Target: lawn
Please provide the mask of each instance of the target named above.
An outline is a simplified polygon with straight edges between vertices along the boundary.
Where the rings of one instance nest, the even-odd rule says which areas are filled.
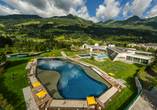
[[[107,61],[101,62],[95,61],[96,64],[93,64],[93,60],[84,59],[80,59],[83,61],[94,65],[101,69],[107,73],[111,73],[115,72],[115,75],[112,76],[117,79],[119,78],[123,78],[127,83],[124,85],[128,86],[122,90],[107,106],[104,110],[121,110],[125,109],[125,108],[133,99],[137,94],[136,86],[135,84],[134,77],[136,73],[137,73],[139,68],[143,67],[143,65],[135,64],[127,64],[119,61],[111,62],[110,59],[104,59]],[[116,71],[111,68],[117,69]],[[125,68],[124,70],[121,68]],[[106,62],[108,63],[105,63]],[[110,71],[107,71],[108,70]]]
[[[39,21],[30,21],[28,22],[15,25],[14,26],[26,25],[35,24],[39,24],[41,22]]]
[[[30,70],[25,70],[25,68],[29,60],[27,59],[22,59],[14,61],[9,65],[8,69],[6,69],[4,73],[0,74],[0,93],[2,93],[4,97],[5,98],[6,98],[8,102],[12,102],[12,106],[13,105],[15,110],[26,110],[25,102],[24,99],[22,89],[25,87],[29,86],[28,81],[26,79],[27,74],[29,71]],[[14,73],[14,78],[12,81],[12,73]]]

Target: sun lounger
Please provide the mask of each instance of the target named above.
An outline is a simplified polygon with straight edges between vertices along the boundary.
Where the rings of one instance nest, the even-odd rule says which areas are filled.
[[[41,89],[36,90],[37,93],[43,90]]]
[[[43,97],[46,97],[46,94],[44,95],[39,99],[45,98]]]

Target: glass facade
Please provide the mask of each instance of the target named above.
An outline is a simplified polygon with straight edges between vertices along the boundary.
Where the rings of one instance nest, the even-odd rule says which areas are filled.
[[[133,62],[138,63],[140,63],[140,58],[133,58]]]
[[[132,61],[133,59],[133,57],[127,56],[126,60],[128,60]]]
[[[151,54],[141,53],[135,52],[135,54],[147,56],[153,56]]]
[[[108,48],[106,49],[108,57],[113,61],[118,54],[119,53],[117,53],[112,50]]]
[[[148,60],[142,59],[141,58],[141,63],[146,64],[148,64]]]
[[[126,60],[133,61],[134,63],[138,63],[145,64],[147,65],[149,60],[142,59],[129,56],[127,56]]]

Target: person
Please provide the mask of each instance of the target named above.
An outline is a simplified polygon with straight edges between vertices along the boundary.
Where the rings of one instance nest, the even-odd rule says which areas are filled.
[[[12,79],[13,81],[13,77],[12,75]]]
[[[14,76],[14,73],[12,73],[12,76]]]

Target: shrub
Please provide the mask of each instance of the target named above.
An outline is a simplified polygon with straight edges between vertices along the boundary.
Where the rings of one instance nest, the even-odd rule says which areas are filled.
[[[90,59],[93,60],[94,60],[94,56],[91,56]]]
[[[3,94],[0,94],[0,102],[4,99]]]
[[[14,110],[14,108],[11,104],[10,110]]]
[[[4,109],[6,110],[10,110],[11,104],[10,104]]]
[[[4,99],[2,106],[3,109],[8,103],[6,99]]]

